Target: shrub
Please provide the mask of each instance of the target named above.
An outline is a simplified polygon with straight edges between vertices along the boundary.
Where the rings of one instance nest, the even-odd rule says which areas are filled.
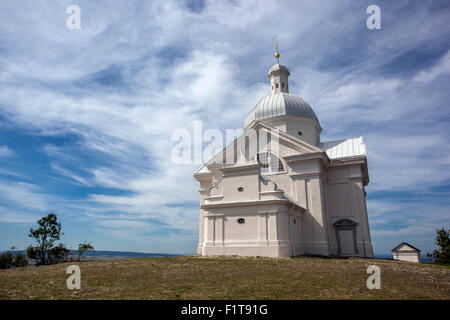
[[[23,253],[20,252],[16,254],[14,258],[14,267],[24,267],[28,265],[28,261],[26,257]]]
[[[70,250],[65,247],[61,242],[59,245],[52,248],[49,253],[49,264],[59,263],[67,261],[69,256]]]
[[[4,252],[0,254],[0,269],[8,269],[12,267],[14,262],[14,257],[11,252],[7,251],[9,252]]]
[[[15,267],[23,267],[28,265],[28,261],[23,253],[19,252],[19,253],[14,254],[8,251],[0,254],[0,269],[9,269]]]

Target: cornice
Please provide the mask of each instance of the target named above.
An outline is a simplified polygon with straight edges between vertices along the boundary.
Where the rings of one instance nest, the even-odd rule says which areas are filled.
[[[317,152],[301,154],[286,156],[282,158],[288,163],[292,163],[304,161],[317,160],[321,161],[324,164],[328,163],[329,160],[327,155],[326,155],[325,151],[321,151],[323,152]]]
[[[286,200],[282,199],[272,199],[268,200],[255,200],[251,201],[231,202],[211,204],[204,204],[200,206],[201,209],[224,208],[242,207],[253,206],[261,206],[279,204],[289,206],[293,206],[297,207],[303,211],[305,209],[303,208],[298,206],[287,199]]]

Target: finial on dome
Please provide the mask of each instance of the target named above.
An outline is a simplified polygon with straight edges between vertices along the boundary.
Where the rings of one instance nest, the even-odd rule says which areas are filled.
[[[279,63],[279,59],[280,55],[278,51],[278,43],[276,43],[275,47],[276,45],[276,51],[275,56],[277,60],[278,65]]]

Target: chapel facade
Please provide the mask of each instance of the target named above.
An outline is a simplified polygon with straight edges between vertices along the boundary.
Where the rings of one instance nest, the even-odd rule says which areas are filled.
[[[286,66],[276,63],[269,71],[271,94],[261,99],[246,118],[242,135],[207,162],[193,176],[200,184],[199,240],[197,253],[205,256],[224,255],[280,257],[305,255],[373,257],[366,203],[366,187],[369,181],[365,146],[362,137],[322,142],[320,136],[322,129],[315,113],[309,104],[301,98],[289,93],[288,80],[290,73]]]

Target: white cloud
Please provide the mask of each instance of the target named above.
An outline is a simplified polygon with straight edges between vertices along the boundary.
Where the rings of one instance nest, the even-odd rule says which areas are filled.
[[[9,223],[29,224],[32,223],[36,222],[40,217],[38,215],[25,212],[21,212],[9,211],[11,210],[5,207],[1,206],[0,207],[0,222]]]
[[[44,211],[50,207],[48,201],[48,197],[40,191],[38,187],[34,185],[28,183],[22,182],[11,182],[7,183],[3,182],[0,182],[0,200],[4,203],[12,203],[16,205],[20,206],[24,208],[37,210]]]
[[[88,179],[83,178],[80,176],[74,173],[69,170],[65,169],[61,167],[55,163],[51,163],[51,166],[53,170],[59,174],[67,177],[74,181],[83,185],[89,186],[91,184],[86,180]]]
[[[7,146],[0,146],[0,158],[3,157],[12,157],[14,154],[14,152]]]
[[[420,72],[414,77],[414,81],[425,82],[429,82],[433,80],[439,76],[446,73],[450,73],[450,49],[440,60],[438,63],[427,69]]]

